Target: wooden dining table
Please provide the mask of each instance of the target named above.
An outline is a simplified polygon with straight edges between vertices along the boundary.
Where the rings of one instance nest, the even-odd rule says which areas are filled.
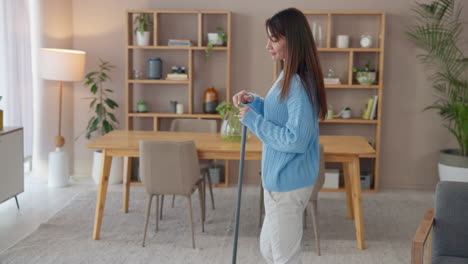
[[[103,149],[103,161],[101,166],[94,221],[93,240],[99,240],[108,186],[112,157],[117,156],[124,156],[124,188],[123,211],[128,213],[128,207],[130,183],[130,164],[129,160],[133,157],[139,157],[139,141],[143,140],[152,141],[194,141],[200,159],[214,159],[239,160],[241,144],[237,142],[229,142],[222,139],[219,133],[170,132],[156,131],[137,131],[115,130],[90,142],[86,147],[96,149]],[[360,136],[324,136],[319,139],[324,148],[326,162],[335,162],[343,164],[348,218],[354,219],[356,233],[357,247],[361,250],[365,249],[364,224],[361,196],[360,171],[359,158],[364,157],[370,157],[375,155],[375,151],[365,138]],[[262,143],[255,135],[251,135],[246,141],[245,160],[261,160],[262,152]]]

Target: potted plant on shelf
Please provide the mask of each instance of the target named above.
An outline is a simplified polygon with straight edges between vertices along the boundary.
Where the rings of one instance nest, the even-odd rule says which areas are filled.
[[[85,77],[84,87],[89,87],[92,96],[84,98],[90,100],[89,109],[93,114],[89,120],[86,129],[86,139],[90,139],[93,134],[103,135],[117,128],[118,121],[112,111],[118,108],[118,104],[108,96],[114,91],[109,88],[104,88],[104,83],[110,79],[109,75],[114,66],[107,62],[100,59],[99,70],[89,72]],[[123,177],[123,161],[122,157],[113,157],[109,180],[109,184],[116,184],[121,182]],[[92,175],[93,179],[97,184],[99,181],[101,164],[102,162],[102,151],[98,150],[94,152],[93,159],[93,164]]]
[[[440,180],[468,181],[468,58],[463,54],[464,47],[460,46],[462,43],[463,21],[460,16],[463,7],[454,0],[438,0],[430,3],[416,3],[413,9],[418,19],[418,23],[410,27],[407,33],[410,38],[424,53],[418,55],[422,63],[426,64],[432,71],[430,78],[432,82],[432,87],[436,95],[436,99],[432,105],[427,106],[424,110],[432,109],[437,111],[446,122],[445,126],[456,139],[458,143],[459,149],[441,149],[438,167]]]
[[[137,112],[144,113],[142,112],[146,112],[148,111],[147,106],[146,100],[142,99],[140,100],[139,101],[137,105]]]
[[[370,68],[370,64],[371,64],[370,60],[364,65],[366,66],[362,69],[356,68],[358,67],[353,67],[353,73],[355,73],[355,77],[359,84],[364,85],[371,85],[375,82],[376,78],[376,70]]]
[[[215,28],[218,32],[211,33],[207,33],[208,37],[207,47],[205,51],[205,59],[207,63],[213,49],[214,46],[224,46],[227,41],[227,36],[222,27],[219,26]]]
[[[220,131],[222,139],[227,141],[240,142],[242,135],[242,124],[238,117],[239,109],[230,102],[224,101],[216,107],[216,111],[218,111],[220,115],[223,120],[221,127],[221,131]]]
[[[135,29],[136,39],[136,45],[141,46],[148,46],[150,42],[150,32],[153,28],[153,23],[152,21],[149,13],[140,13],[135,17],[134,22],[137,26]]]

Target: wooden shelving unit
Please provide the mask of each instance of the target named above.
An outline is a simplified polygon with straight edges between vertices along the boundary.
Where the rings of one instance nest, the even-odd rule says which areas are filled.
[[[362,158],[372,159],[373,185],[371,189],[362,191],[372,193],[378,191],[379,183],[380,136],[381,133],[383,92],[384,61],[385,19],[385,13],[378,11],[364,11],[360,12],[346,11],[303,11],[307,18],[312,29],[312,21],[325,27],[325,38],[320,42],[316,40],[317,49],[319,53],[323,72],[325,77],[327,74],[327,70],[332,67],[336,67],[342,69],[338,76],[345,81],[338,85],[326,85],[327,97],[329,102],[335,98],[335,96],[329,96],[332,91],[334,94],[346,92],[356,94],[365,92],[378,96],[378,101],[375,120],[365,120],[360,118],[356,112],[352,113],[355,117],[351,119],[344,119],[338,118],[320,121],[321,130],[326,126],[332,125],[347,126],[363,126],[374,131],[374,136],[368,140],[376,150],[376,155],[367,156]],[[357,83],[354,79],[354,75],[352,70],[354,66],[362,67],[364,64],[363,60],[370,60],[374,63],[378,76],[375,84],[371,85],[362,85]],[[336,35],[345,34],[350,36],[350,44],[349,48],[337,48],[335,43]],[[371,48],[361,48],[359,44],[359,36],[364,33],[369,34],[373,37],[373,44]],[[279,64],[275,63],[273,68],[275,81],[279,73]],[[334,191],[343,192],[345,188],[341,187],[338,189],[325,189],[322,191]],[[327,62],[327,56],[332,56],[334,57]],[[362,98],[362,106],[364,106],[365,98]]]
[[[223,92],[224,98],[218,98],[219,102],[225,100],[230,102],[231,94],[231,38],[232,34],[231,27],[231,11],[201,11],[179,10],[128,10],[125,15],[126,29],[127,29],[125,54],[126,68],[125,85],[126,111],[125,128],[133,131],[135,119],[146,118],[151,118],[153,123],[152,127],[155,132],[161,129],[160,120],[175,118],[220,119],[219,114],[212,114],[198,113],[195,108],[194,93],[203,91],[208,87],[197,87],[196,82],[200,75],[195,66],[194,57],[200,53],[204,54],[207,49],[207,33],[219,24],[210,25],[210,19],[214,17],[221,21],[227,37],[225,46],[212,48],[214,53],[222,52],[226,54],[225,75],[225,82]],[[165,52],[175,52],[186,53],[186,60],[188,80],[166,80],[132,79],[132,74],[137,58],[137,52],[147,59],[157,54]],[[186,86],[186,95],[187,103],[184,114],[178,114],[161,111],[145,113],[136,113],[135,92],[141,89],[158,89],[162,86],[168,85],[172,87],[181,86]],[[134,17],[141,13],[150,14],[154,25],[149,46],[138,46],[134,44],[134,27],[133,23]],[[167,39],[191,39],[193,46],[187,47],[167,46]],[[166,23],[177,16],[190,19],[191,23],[186,23],[183,28],[178,25],[182,23]],[[225,181],[214,186],[229,186],[229,163],[225,161]],[[163,79],[169,71],[163,70]],[[186,36],[176,30],[189,33]],[[132,182],[132,185],[141,185],[137,182]]]

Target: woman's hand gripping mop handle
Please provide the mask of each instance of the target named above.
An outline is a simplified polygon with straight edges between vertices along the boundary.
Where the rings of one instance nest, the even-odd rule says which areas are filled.
[[[238,182],[238,189],[237,202],[235,218],[235,225],[234,238],[233,249],[232,264],[236,264],[237,250],[238,235],[239,223],[239,219],[241,203],[242,186],[243,180],[244,160],[245,152],[246,132],[247,128],[243,124],[242,129],[241,149],[240,156],[239,173]]]

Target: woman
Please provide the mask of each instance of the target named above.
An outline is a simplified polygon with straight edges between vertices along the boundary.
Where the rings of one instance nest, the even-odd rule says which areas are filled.
[[[324,118],[327,110],[322,71],[319,62],[317,51],[307,19],[299,9],[290,8],[279,12],[272,17],[266,20],[266,29],[268,36],[267,49],[271,55],[272,59],[280,62],[283,70],[265,98],[263,99],[257,95],[244,91],[237,93],[233,98],[233,103],[240,108],[239,119],[263,142],[262,171],[262,183],[264,190],[265,217],[260,237],[260,250],[267,263],[301,263],[302,216],[311,194],[319,170],[319,137],[318,118]]]

